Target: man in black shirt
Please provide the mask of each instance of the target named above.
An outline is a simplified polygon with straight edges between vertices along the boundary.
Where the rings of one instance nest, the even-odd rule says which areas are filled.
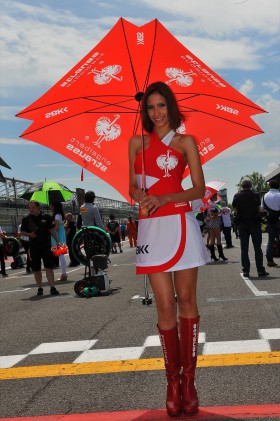
[[[116,242],[118,245],[120,253],[123,253],[121,246],[120,232],[120,228],[119,223],[115,220],[115,216],[114,214],[110,214],[109,217],[110,219],[107,225],[107,230],[109,233],[111,238],[112,244],[112,253],[117,253]]]
[[[248,178],[244,178],[241,184],[242,190],[234,196],[232,205],[235,210],[236,218],[236,225],[237,223],[239,232],[241,249],[241,260],[244,277],[248,277],[250,272],[249,247],[249,241],[251,236],[254,248],[257,271],[259,277],[270,275],[266,271],[263,265],[263,253],[261,248],[262,240],[262,236],[260,216],[259,210],[261,202],[259,194],[252,191],[252,181]]]
[[[59,293],[54,285],[53,256],[51,249],[51,234],[59,245],[59,242],[55,228],[50,215],[41,213],[40,204],[35,201],[30,201],[28,206],[30,214],[22,219],[21,228],[21,235],[29,236],[31,265],[38,288],[37,295],[43,295],[42,281],[41,260],[42,259],[46,271],[46,275],[50,288],[51,295],[58,295]]]

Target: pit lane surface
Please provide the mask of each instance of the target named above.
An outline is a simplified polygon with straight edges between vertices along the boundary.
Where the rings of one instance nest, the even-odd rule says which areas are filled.
[[[155,302],[148,306],[141,303],[144,292],[144,278],[135,276],[134,251],[125,244],[123,254],[112,255],[108,273],[112,283],[113,293],[106,297],[80,298],[74,293],[73,284],[83,278],[84,268],[69,268],[69,280],[57,286],[60,296],[50,296],[48,285],[44,284],[44,297],[37,297],[33,275],[25,275],[25,269],[8,270],[9,278],[0,279],[1,319],[0,390],[1,397],[0,408],[1,419],[40,420],[122,420],[160,420],[167,419],[164,409],[165,385],[162,356],[157,336]],[[279,397],[280,383],[279,379],[280,347],[279,305],[280,295],[279,267],[269,268],[270,276],[266,278],[257,278],[253,262],[250,280],[241,277],[239,242],[235,240],[235,248],[224,251],[229,261],[213,263],[199,269],[198,295],[201,320],[198,367],[196,381],[200,399],[201,410],[195,417],[186,419],[261,419],[270,420],[280,419]],[[263,235],[263,248],[266,242],[266,234]]]

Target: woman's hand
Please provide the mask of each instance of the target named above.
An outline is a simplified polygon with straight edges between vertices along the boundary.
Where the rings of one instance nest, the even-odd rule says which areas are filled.
[[[163,206],[169,202],[165,196],[165,195],[160,196],[152,195],[146,195],[140,203],[141,208],[147,209],[147,210],[149,214],[153,214],[159,207]]]
[[[140,204],[141,201],[147,196],[144,190],[140,188],[139,188],[135,189],[135,190],[133,194],[133,198],[135,201],[136,202]]]

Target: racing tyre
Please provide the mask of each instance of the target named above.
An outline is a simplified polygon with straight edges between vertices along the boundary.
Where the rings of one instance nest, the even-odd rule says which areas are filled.
[[[78,261],[82,264],[86,266],[91,258],[96,255],[105,255],[109,256],[111,248],[111,241],[110,237],[108,233],[102,229],[94,226],[89,226],[81,229],[77,232],[72,241],[72,250],[74,255]]]
[[[7,238],[3,238],[3,244],[4,250],[7,256],[13,256],[17,255],[20,249],[20,245],[18,240],[14,237],[5,237]]]

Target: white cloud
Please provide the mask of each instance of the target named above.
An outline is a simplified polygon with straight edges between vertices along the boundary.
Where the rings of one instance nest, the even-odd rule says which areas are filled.
[[[267,171],[264,172],[264,176],[265,176],[277,168],[279,168],[280,164],[279,162],[271,161],[273,162],[269,162],[267,165]]]
[[[261,55],[259,51],[262,48],[262,44],[258,42],[253,42],[248,38],[241,38],[237,40],[224,39],[220,40],[200,37],[194,37],[177,35],[178,40],[184,45],[193,53],[203,61],[211,68],[216,69],[229,69],[252,70],[262,68]]]
[[[247,94],[249,93],[253,90],[254,86],[254,85],[253,81],[249,80],[246,80],[244,84],[241,87],[240,85],[239,91],[245,96],[249,95]]]
[[[11,7],[10,2],[4,3],[1,20],[2,28],[1,72],[2,88],[2,95],[8,97],[11,90],[15,90],[19,87],[48,86],[55,82],[74,66],[78,61],[96,45],[116,22],[118,18],[108,16],[97,19],[92,19],[79,17],[69,11],[59,9],[59,3],[55,11],[46,5],[34,6],[28,5],[14,0]],[[209,8],[209,2],[204,0],[189,1],[179,0],[168,2],[164,0],[142,1],[137,4],[147,3],[145,7],[159,9],[168,12],[172,16],[177,15],[181,17],[176,20],[168,19],[164,24],[182,43],[214,69],[227,69],[231,68],[247,70],[261,68],[264,58],[261,52],[264,47],[269,52],[269,44],[277,41],[276,36],[260,41],[259,36],[252,37],[246,36],[251,29],[266,34],[279,34],[278,21],[276,12],[278,0],[269,0],[267,6],[267,1],[259,0],[254,6],[250,0],[240,8],[235,1],[214,0]],[[203,8],[207,9],[207,13],[201,13]],[[133,23],[137,24],[137,19],[132,19]],[[18,19],[18,13],[20,13],[20,25]]]
[[[276,83],[272,81],[266,81],[268,82],[263,82],[262,84],[263,86],[268,88],[273,94],[278,92],[280,88],[280,87],[279,83]]]
[[[25,140],[18,138],[20,139],[10,138],[0,138],[0,145],[6,145],[10,146],[14,145],[23,146],[28,146],[35,145],[34,142],[32,142]]]
[[[1,51],[1,75],[3,95],[9,96],[9,88],[15,90],[17,86],[30,87],[47,84],[55,82],[74,66],[81,58],[93,48],[108,31],[101,18],[97,21],[79,18],[67,11],[52,10],[47,7],[36,7],[13,1],[12,9],[2,10],[1,23],[2,46]],[[24,11],[19,23],[15,11]]]
[[[268,115],[263,114],[255,117],[255,121],[260,124],[263,130],[269,135],[271,140],[275,140],[279,139],[280,127],[280,121],[279,117],[280,113],[280,100],[275,98],[269,94],[265,94],[260,97],[257,102],[260,106],[268,112]],[[278,147],[279,149],[279,142]]]
[[[15,115],[21,111],[23,107],[24,106],[0,106],[0,117],[2,121],[7,120],[5,121],[15,120]]]
[[[76,169],[77,165],[78,164],[72,163],[74,164],[63,164],[59,163],[55,164],[51,163],[46,163],[48,164],[35,164],[35,167],[48,168],[52,168],[57,167],[61,168],[62,167],[75,167]]]
[[[278,0],[251,0],[238,4],[238,0],[217,0],[209,2],[209,0],[197,0],[193,1],[179,0],[168,1],[164,0],[138,0],[138,3],[145,4],[150,7],[169,14],[171,16],[180,17],[182,25],[184,21],[185,30],[190,34],[194,32],[208,35],[217,38],[225,38],[228,34],[238,38],[240,31],[244,32],[257,31],[261,34],[266,34],[273,35],[279,34],[279,22],[280,4]],[[174,26],[174,29],[178,28],[178,26]]]

